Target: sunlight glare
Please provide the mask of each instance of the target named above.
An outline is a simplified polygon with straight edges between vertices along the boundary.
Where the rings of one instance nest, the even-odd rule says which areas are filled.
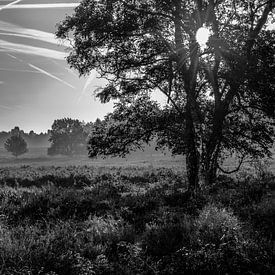
[[[205,49],[206,48],[206,44],[208,41],[210,36],[210,32],[209,28],[202,26],[204,27],[199,28],[197,31],[196,36],[196,40],[200,46],[201,49]]]

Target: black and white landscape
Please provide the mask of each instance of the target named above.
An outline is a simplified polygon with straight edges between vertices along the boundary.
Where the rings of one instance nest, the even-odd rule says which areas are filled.
[[[275,124],[275,2],[271,0],[240,1],[236,0],[122,0],[1,0],[0,5],[0,274],[80,274],[274,274],[275,166],[274,154]]]

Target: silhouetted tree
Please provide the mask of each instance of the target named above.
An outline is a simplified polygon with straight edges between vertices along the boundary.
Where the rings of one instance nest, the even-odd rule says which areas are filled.
[[[68,118],[59,119],[55,120],[52,126],[52,130],[50,132],[50,136],[49,141],[51,142],[51,146],[48,150],[48,154],[51,155],[61,154],[68,155],[77,154],[86,152],[86,141],[87,135],[84,131],[84,125],[79,120],[75,119]]]
[[[9,152],[13,153],[11,154],[17,157],[27,152],[27,144],[26,142],[20,134],[17,134],[13,135],[7,139],[4,145],[6,150]]]
[[[269,149],[272,143],[275,99],[274,67],[274,31],[267,31],[267,22],[271,19],[275,4],[273,0],[237,1],[225,0],[168,0],[158,1],[132,0],[126,1],[96,0],[83,0],[72,15],[67,17],[58,27],[57,38],[70,40],[72,48],[66,61],[82,75],[88,74],[94,69],[110,83],[96,94],[104,102],[117,98],[114,114],[108,115],[103,122],[95,126],[89,142],[89,155],[93,157],[101,154],[122,155],[141,146],[156,136],[159,140],[159,145],[168,145],[174,152],[186,155],[186,166],[190,192],[194,192],[199,186],[211,184],[215,179],[218,170],[230,173],[221,167],[225,151],[239,156],[240,162],[237,166],[237,170],[246,156],[259,157],[270,154]],[[147,96],[152,92],[158,92],[167,96],[167,104],[163,109]],[[195,37],[199,29],[205,34],[210,33],[209,39],[203,44]]]

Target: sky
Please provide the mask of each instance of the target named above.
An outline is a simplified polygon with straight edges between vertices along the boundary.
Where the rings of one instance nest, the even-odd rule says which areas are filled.
[[[87,122],[93,121],[97,118],[103,118],[105,114],[112,111],[112,103],[102,104],[94,98],[94,90],[100,86],[104,86],[104,81],[97,78],[93,71],[89,77],[79,78],[78,73],[70,69],[65,60],[68,51],[65,45],[60,45],[60,41],[55,39],[56,24],[65,18],[66,14],[72,14],[74,9],[81,0],[0,0],[0,131],[8,131],[17,126],[26,132],[33,130],[38,133],[48,131],[55,119],[68,117]]]
[[[77,119],[87,122],[94,121],[98,118],[103,118],[107,113],[112,111],[112,103],[102,104],[95,99],[93,91],[97,88],[106,85],[104,81],[97,78],[93,71],[88,78],[79,78],[77,72],[70,69],[65,60],[67,54],[66,45],[62,46],[59,41],[55,39],[56,24],[65,18],[66,14],[72,14],[75,8],[81,0],[0,0],[0,131],[8,131],[17,126],[26,132],[33,130],[38,133],[49,130],[54,120],[66,117]],[[275,28],[274,23],[271,29]]]

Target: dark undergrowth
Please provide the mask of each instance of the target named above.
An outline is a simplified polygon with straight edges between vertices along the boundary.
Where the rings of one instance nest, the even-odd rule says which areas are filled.
[[[255,177],[246,175],[239,179],[220,177],[208,193],[202,193],[191,199],[186,194],[186,185],[184,175],[169,169],[124,168],[93,169],[88,167],[48,168],[39,168],[23,167],[19,169],[1,169],[0,174],[0,274],[122,274],[266,274],[274,274],[273,255],[275,208],[274,201],[275,177],[269,173]]]

